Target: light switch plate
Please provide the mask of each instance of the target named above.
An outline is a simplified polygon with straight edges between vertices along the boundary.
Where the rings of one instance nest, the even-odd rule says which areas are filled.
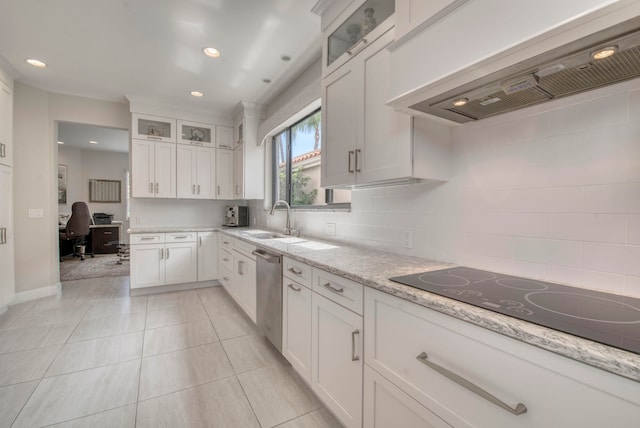
[[[29,208],[28,214],[29,216],[29,218],[42,218],[43,216],[43,209],[39,208]]]

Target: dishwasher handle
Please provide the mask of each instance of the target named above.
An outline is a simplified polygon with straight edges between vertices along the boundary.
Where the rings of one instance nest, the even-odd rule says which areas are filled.
[[[281,256],[279,254],[269,253],[265,251],[260,249],[255,249],[257,250],[252,251],[252,254],[263,259],[269,263],[280,264],[281,260]]]

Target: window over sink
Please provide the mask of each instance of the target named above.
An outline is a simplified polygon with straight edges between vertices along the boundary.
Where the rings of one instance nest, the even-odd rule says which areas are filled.
[[[326,209],[349,207],[352,193],[348,190],[333,190],[320,187],[320,182],[322,155],[321,138],[321,109],[318,109],[275,135],[272,141],[272,203],[278,200],[285,200],[294,208],[303,208]]]

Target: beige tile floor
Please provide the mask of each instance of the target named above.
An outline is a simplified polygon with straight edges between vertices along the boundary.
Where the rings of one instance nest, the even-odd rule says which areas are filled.
[[[222,288],[218,287],[140,297],[129,297],[129,281],[125,276],[65,282],[62,295],[16,305],[0,316],[0,427],[118,427],[263,427],[310,428],[341,427],[280,354],[264,339]]]

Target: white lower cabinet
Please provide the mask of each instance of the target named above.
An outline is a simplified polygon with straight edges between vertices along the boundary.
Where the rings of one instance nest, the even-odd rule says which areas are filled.
[[[375,371],[364,364],[364,394],[363,427],[370,428],[448,428],[452,427]]]
[[[283,280],[283,330],[282,353],[300,375],[309,383],[311,383],[311,325],[312,303],[312,291],[303,285],[285,276]]]
[[[132,235],[130,249],[130,280],[132,289],[165,285],[196,282],[198,280],[197,271],[197,246],[195,233],[176,234],[172,233],[161,234],[138,234]]]
[[[234,251],[233,257],[235,270],[233,273],[232,286],[236,292],[233,296],[241,307],[253,322],[256,323],[256,259],[244,254]]]
[[[504,336],[367,287],[365,291],[365,328],[367,335],[365,346],[366,364],[434,414],[452,426],[501,428],[526,427],[579,427],[584,428],[614,426],[618,428],[637,427],[640,421],[640,384]],[[377,418],[375,406],[367,406],[366,421]],[[368,382],[366,395],[373,393]]]
[[[312,299],[312,374],[311,385],[313,390],[325,404],[340,420],[348,428],[362,427],[363,340],[363,317],[314,292]]]
[[[198,244],[197,252],[198,256],[198,281],[205,281],[218,279],[218,274],[219,270],[218,263],[218,247],[217,232],[198,232],[197,236]]]

